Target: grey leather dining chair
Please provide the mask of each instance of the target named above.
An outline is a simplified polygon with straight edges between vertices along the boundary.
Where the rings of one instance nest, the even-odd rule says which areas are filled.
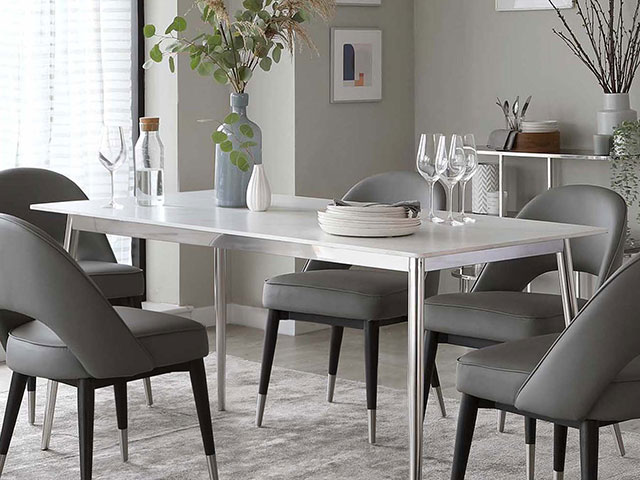
[[[598,466],[599,428],[640,417],[640,323],[638,319],[640,300],[637,295],[637,287],[640,283],[640,255],[613,274],[584,307],[566,330],[560,334],[551,334],[500,344],[471,352],[459,358],[457,370],[457,387],[462,395],[451,480],[464,480],[477,416],[478,408],[495,408],[554,423],[554,468],[556,480],[562,478],[566,453],[567,431],[569,427],[580,429],[581,480],[598,480]],[[637,478],[636,474],[626,478]]]
[[[35,377],[51,379],[77,388],[81,480],[92,479],[93,432],[95,389],[114,386],[118,428],[127,429],[127,383],[133,380],[174,372],[186,371],[190,373],[198,417],[211,480],[218,478],[204,360],[209,350],[207,331],[202,325],[184,318],[127,307],[113,307],[96,285],[77,263],[56,241],[43,231],[19,218],[0,214],[0,309],[10,313],[13,325],[8,326],[1,317],[2,330],[8,334],[6,360],[13,373],[0,438],[0,474],[7,455],[28,378]]]
[[[65,201],[85,200],[88,198],[76,183],[64,176],[50,170],[35,168],[15,168],[0,171],[0,212],[21,218],[42,229],[62,245],[64,237],[66,224],[64,216],[31,210],[31,204]],[[142,270],[133,266],[118,263],[105,234],[81,232],[78,240],[77,259],[82,268],[92,279],[113,305],[118,305],[142,308],[141,300],[145,290],[144,274]],[[42,449],[46,450],[49,446],[58,383],[50,383],[42,439]],[[31,424],[35,423],[35,396],[36,378],[31,378],[28,382],[28,417]],[[153,404],[153,400],[150,379],[143,379],[148,406]]]
[[[555,256],[544,256],[487,264],[470,293],[443,294],[426,299],[425,322],[425,380],[434,366],[438,344],[445,343],[475,348],[542,335],[563,332],[565,322],[562,301],[560,295],[524,292],[526,286],[541,274],[557,270]],[[574,270],[594,275],[598,286],[602,285],[621,263],[626,232],[627,207],[624,201],[617,193],[603,187],[588,185],[571,185],[552,189],[534,198],[519,213],[518,218],[553,222],[599,226],[608,229],[607,234],[570,241]],[[535,437],[535,419],[531,418],[525,421],[525,441],[527,448],[528,478],[534,477]],[[618,431],[617,439],[622,453],[624,448]],[[579,304],[584,306],[585,300],[580,299]]]
[[[266,399],[276,346],[279,322],[286,319],[323,324],[331,326],[327,396],[329,402],[333,401],[335,385],[344,328],[364,330],[365,363],[369,442],[375,443],[376,425],[379,331],[381,327],[406,322],[408,306],[407,274],[401,272],[358,270],[346,265],[333,264],[325,262],[310,261],[302,272],[277,276],[266,281],[263,292],[263,304],[269,311],[265,334],[256,419],[257,427],[262,425]],[[396,171],[376,175],[363,180],[350,189],[342,199],[352,201],[391,203],[417,199],[425,209],[430,203],[427,185],[417,173]],[[434,295],[438,292],[439,271],[427,275],[426,295]],[[442,416],[446,413],[436,370],[432,369],[431,383],[438,395]],[[438,186],[433,206],[439,210],[444,204],[444,191]]]

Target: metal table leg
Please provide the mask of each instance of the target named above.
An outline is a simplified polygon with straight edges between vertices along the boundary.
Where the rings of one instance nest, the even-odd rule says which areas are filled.
[[[422,476],[422,459],[423,425],[422,407],[423,401],[423,372],[424,350],[424,302],[425,280],[425,260],[412,258],[409,262],[409,268],[408,279],[409,283],[408,306],[408,389],[410,451],[410,480],[420,480]]]
[[[58,387],[58,382],[49,379],[47,389],[46,404],[44,413],[43,428],[41,443],[41,449],[46,450],[49,448],[54,416]],[[67,216],[63,245],[64,248],[72,257],[76,257],[78,242],[78,232],[73,230],[73,222],[71,216]]]
[[[227,258],[225,249],[216,248],[214,251],[214,297],[216,317],[216,344],[217,366],[217,377],[218,411],[224,411],[226,407],[226,316],[227,312],[226,285],[226,260]]]

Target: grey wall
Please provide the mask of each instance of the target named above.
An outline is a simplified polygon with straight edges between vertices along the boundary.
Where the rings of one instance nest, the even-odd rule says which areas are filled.
[[[495,104],[497,96],[512,101],[518,94],[522,98],[534,95],[527,117],[531,119],[555,119],[560,121],[563,147],[591,148],[597,110],[601,108],[601,91],[592,75],[551,31],[559,23],[554,11],[495,12],[494,0],[452,0],[433,2],[415,0],[415,18],[416,131],[421,132],[430,131],[475,133],[481,143],[485,143],[490,130],[503,127],[502,114]],[[508,188],[518,198],[512,208],[520,207],[546,186],[545,165],[527,159],[510,163],[516,167],[509,173],[512,181]],[[564,183],[578,183],[609,184],[609,169],[607,164],[564,162],[555,171],[558,181]],[[631,93],[632,106],[640,107],[640,91],[636,86]],[[575,26],[575,10],[564,10]]]
[[[319,57],[306,51],[297,53],[295,74],[296,96],[295,112],[296,124],[295,150],[296,164],[296,195],[327,197],[340,196],[352,185],[362,178],[372,174],[390,170],[413,168],[414,124],[414,49],[412,0],[384,0],[382,7],[339,7],[330,26],[377,27],[383,29],[383,101],[379,103],[347,104],[330,104],[330,27],[316,22],[310,31],[319,51]]]

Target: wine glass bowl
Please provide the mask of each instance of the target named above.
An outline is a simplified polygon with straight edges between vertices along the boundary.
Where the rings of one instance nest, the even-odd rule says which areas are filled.
[[[441,175],[440,180],[447,189],[448,195],[448,215],[445,223],[452,226],[464,225],[453,218],[453,190],[456,184],[464,177],[466,170],[466,164],[467,160],[465,155],[463,139],[461,135],[455,134],[451,136],[448,153],[444,145],[440,154],[446,159],[446,167]]]
[[[123,206],[115,201],[115,192],[114,177],[115,171],[123,165],[127,159],[127,150],[124,135],[124,130],[122,126],[112,126],[104,125],[102,128],[100,144],[98,155],[100,163],[109,171],[111,179],[111,198],[104,208],[121,209]]]
[[[424,220],[435,223],[441,223],[444,221],[435,215],[433,207],[434,201],[434,185],[440,178],[446,166],[446,156],[442,155],[441,150],[445,148],[444,141],[444,136],[440,134],[421,134],[418,149],[416,163],[418,172],[422,176],[429,186],[429,192],[430,204],[428,217]]]
[[[465,223],[475,223],[475,219],[466,215],[465,211],[466,193],[466,185],[477,172],[478,170],[479,164],[475,138],[473,134],[466,134],[463,138],[463,146],[466,162],[465,173],[460,181],[461,191],[461,211],[460,220]]]

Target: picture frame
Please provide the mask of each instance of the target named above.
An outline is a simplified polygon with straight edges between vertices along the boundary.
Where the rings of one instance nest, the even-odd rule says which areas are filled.
[[[512,11],[535,10],[548,10],[553,8],[549,1],[550,0],[496,0],[496,11]],[[573,8],[574,4],[574,0],[553,0],[556,6],[561,9],[566,9]]]
[[[331,103],[344,103],[377,102],[382,101],[382,30],[377,28],[363,28],[335,27],[331,30],[331,56],[330,99]]]
[[[383,0],[336,0],[336,5],[339,6],[380,6]]]

